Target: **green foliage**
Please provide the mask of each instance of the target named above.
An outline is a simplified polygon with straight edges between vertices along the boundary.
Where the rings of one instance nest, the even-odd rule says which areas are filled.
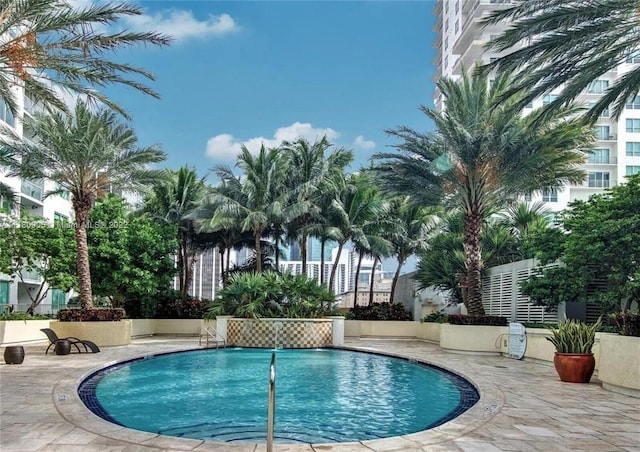
[[[24,213],[19,221],[12,218],[5,219],[0,228],[0,273],[10,274],[13,279],[23,280],[23,272],[29,272],[36,273],[43,281],[37,291],[27,291],[32,303],[27,312],[32,313],[46,296],[51,286],[67,292],[77,284],[76,272],[75,245],[73,230],[68,224],[63,223],[53,226],[49,224],[41,218],[29,216]]]
[[[623,313],[618,313],[614,315],[614,319],[618,327],[620,334],[627,336],[631,336],[640,337],[640,313],[636,312],[625,312]]]
[[[113,307],[124,307],[131,318],[151,318],[155,316],[158,303],[158,294],[170,289],[175,273],[175,267],[171,255],[177,247],[175,227],[156,223],[146,216],[133,217],[127,214],[124,200],[114,195],[110,195],[96,204],[90,216],[88,235],[93,293],[97,296],[109,297]]]
[[[507,326],[508,322],[507,317],[493,316],[483,316],[461,315],[455,314],[457,315],[448,315],[448,322],[453,325],[474,325],[497,326]]]
[[[184,299],[180,291],[176,290],[170,290],[157,295],[158,308],[154,318],[163,319],[202,319],[207,313],[211,306],[211,301],[207,300],[201,300],[189,297],[190,298]]]
[[[634,303],[640,302],[640,209],[640,175],[628,177],[628,182],[614,187],[603,194],[592,196],[587,202],[577,201],[570,205],[571,209],[564,214],[561,222],[566,232],[548,232],[532,241],[543,264],[560,256],[560,266],[541,268],[536,275],[522,284],[522,291],[531,297],[534,303],[555,308],[560,302],[585,301],[600,304],[607,312],[628,309]]]
[[[221,291],[208,313],[206,318],[214,318],[218,315],[232,315],[243,318],[279,317],[288,318],[317,318],[330,314],[335,298],[325,287],[321,286],[314,280],[302,275],[281,274],[269,271],[261,274],[255,273],[243,273],[237,274],[230,279],[227,286]]]
[[[448,314],[441,312],[432,312],[432,313],[424,317],[421,321],[422,322],[443,323],[448,323]]]
[[[366,306],[356,306],[347,314],[346,318],[356,320],[383,320],[406,321],[411,321],[412,317],[411,313],[405,309],[404,305],[400,303],[392,303],[387,302],[383,303],[376,303]]]
[[[50,317],[45,315],[39,314],[34,314],[32,315],[25,312],[5,312],[0,314],[0,321],[21,320],[50,320]]]
[[[595,333],[601,325],[601,318],[594,324],[590,325],[574,320],[568,320],[560,324],[555,328],[550,329],[552,336],[545,338],[553,343],[558,353],[591,353],[593,345],[595,341]]]
[[[125,317],[125,313],[124,309],[118,308],[102,308],[100,309],[91,308],[87,309],[65,309],[57,311],[57,320],[65,322],[73,322],[108,321],[120,321]]]

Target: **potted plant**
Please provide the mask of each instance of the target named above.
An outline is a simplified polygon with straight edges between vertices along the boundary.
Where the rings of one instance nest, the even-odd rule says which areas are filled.
[[[595,366],[595,359],[592,352],[592,348],[594,344],[596,330],[601,326],[601,318],[595,324],[590,325],[574,320],[568,320],[560,324],[556,329],[550,328],[552,336],[546,338],[554,344],[556,351],[554,358],[554,365],[561,381],[579,383],[588,383],[593,373]]]

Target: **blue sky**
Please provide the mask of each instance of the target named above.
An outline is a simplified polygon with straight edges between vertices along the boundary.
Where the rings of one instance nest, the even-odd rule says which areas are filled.
[[[211,1],[146,1],[139,3],[146,13],[125,25],[135,29],[151,29],[173,35],[176,41],[167,48],[141,48],[124,53],[118,57],[152,71],[158,80],[151,85],[162,97],[161,101],[148,98],[130,89],[110,88],[107,92],[130,112],[141,145],[160,144],[168,155],[166,166],[174,168],[185,164],[196,168],[201,175],[216,164],[233,164],[241,142],[254,149],[264,141],[268,147],[284,139],[294,139],[299,135],[312,139],[326,132],[332,143],[352,149],[356,157],[355,169],[366,163],[373,153],[386,150],[393,141],[385,135],[384,129],[405,125],[425,131],[431,126],[418,110],[419,104],[431,105],[433,66],[433,1],[246,1],[225,2]]]

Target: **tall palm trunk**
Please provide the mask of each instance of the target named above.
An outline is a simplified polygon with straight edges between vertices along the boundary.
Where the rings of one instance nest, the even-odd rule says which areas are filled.
[[[84,309],[93,308],[93,303],[91,279],[87,238],[87,220],[92,207],[92,199],[88,196],[73,198],[72,205],[74,212],[76,224],[75,231],[75,236],[77,251],[77,266],[79,293],[81,307]]]
[[[302,235],[301,239],[299,243],[301,257],[302,265],[302,274],[305,275],[307,274],[307,240],[308,236],[306,232],[303,232]]]
[[[379,262],[379,258],[377,255],[374,259],[373,268],[372,266],[371,275],[369,298],[368,304],[370,307],[373,303],[374,293],[375,275],[375,271],[377,266]]]
[[[463,244],[466,260],[465,264],[466,274],[464,279],[465,285],[463,288],[463,300],[469,315],[485,315],[482,303],[481,275],[482,265],[482,258],[480,242],[480,236],[482,231],[483,219],[483,215],[474,209],[471,213],[465,215],[464,226],[464,240]]]
[[[390,302],[393,303],[394,301],[395,292],[401,269],[406,259],[404,257],[398,256],[398,265],[396,269],[396,271],[394,275],[391,287],[390,296]]]
[[[280,263],[280,231],[278,227],[275,230],[275,263],[276,271],[279,272],[280,270],[279,261]]]
[[[342,250],[344,245],[344,243],[339,243],[338,250],[336,255],[336,259],[333,265],[332,264],[332,268],[329,281],[329,288],[333,293],[334,291],[334,283],[338,265],[341,255]]]
[[[326,239],[322,238],[320,242],[321,248],[321,253],[320,274],[320,284],[324,286],[324,280],[325,280],[324,276],[325,270],[324,272],[325,256],[325,245]]]
[[[359,276],[361,268],[361,264],[363,259],[363,253],[360,253],[359,256],[355,274],[354,293],[354,309],[356,305],[357,307],[358,288],[358,284]]]
[[[262,230],[260,229],[256,229],[254,237],[254,241],[256,260],[256,269],[257,273],[262,273],[262,253],[261,246]]]
[[[218,246],[218,250],[220,257],[220,268],[221,280],[223,288],[224,288],[226,282],[225,271],[225,248],[222,246]]]

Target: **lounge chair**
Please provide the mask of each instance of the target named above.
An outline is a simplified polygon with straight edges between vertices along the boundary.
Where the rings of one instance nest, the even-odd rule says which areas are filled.
[[[78,338],[73,337],[59,338],[53,329],[45,328],[40,330],[45,333],[51,343],[44,354],[48,354],[48,352],[58,341],[63,340],[69,341],[71,345],[75,347],[79,353],[86,353],[90,352],[95,353],[101,352],[99,348],[94,342],[87,340],[82,340]]]

